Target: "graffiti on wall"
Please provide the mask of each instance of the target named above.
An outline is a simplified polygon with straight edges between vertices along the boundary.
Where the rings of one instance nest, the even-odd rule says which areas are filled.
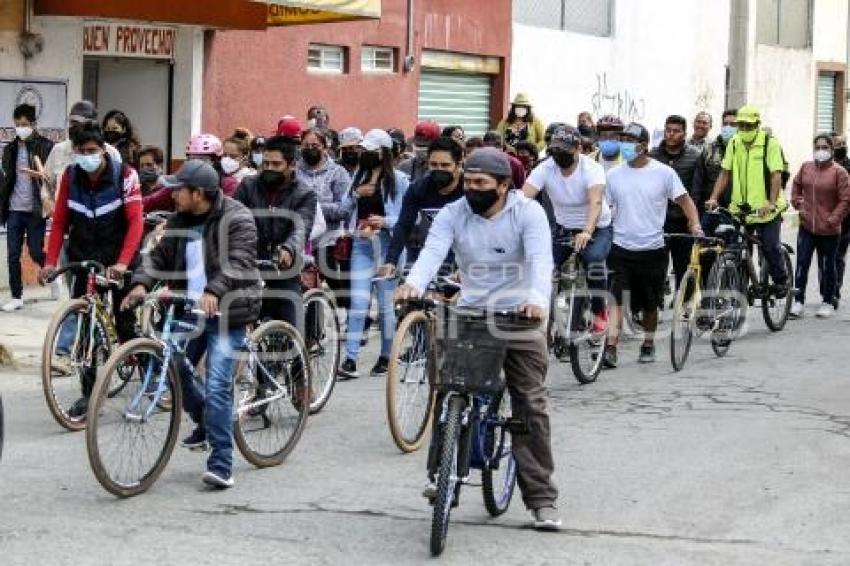
[[[607,73],[596,74],[597,86],[591,98],[591,102],[593,114],[597,117],[610,114],[616,115],[626,122],[642,120],[646,114],[646,102],[644,98],[637,95],[627,88],[621,89],[611,89],[608,84]]]
[[[703,82],[697,90],[697,94],[694,103],[695,108],[699,110],[710,110],[714,99],[714,92],[709,83]]]

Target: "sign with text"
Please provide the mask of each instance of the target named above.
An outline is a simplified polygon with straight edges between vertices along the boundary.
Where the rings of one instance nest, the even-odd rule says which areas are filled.
[[[87,21],[84,26],[83,39],[83,54],[88,55],[161,59],[173,59],[175,54],[176,41],[178,29],[172,27],[92,21]]]

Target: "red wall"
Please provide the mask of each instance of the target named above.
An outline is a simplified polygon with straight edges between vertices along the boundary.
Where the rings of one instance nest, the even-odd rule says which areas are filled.
[[[364,130],[374,127],[400,127],[410,134],[416,121],[418,100],[419,64],[411,73],[365,74],[360,73],[360,45],[376,45],[396,48],[399,72],[406,54],[407,0],[383,0],[382,20],[272,28],[264,32],[228,31],[208,33],[204,77],[203,126],[205,131],[227,136],[235,127],[244,126],[256,133],[268,134],[283,114],[291,114],[303,121],[310,106],[321,103],[328,108],[334,130],[355,124]],[[419,63],[422,48],[502,57],[502,73],[494,82],[493,119],[500,117],[505,107],[511,45],[511,0],[415,0],[414,52]],[[323,43],[348,47],[349,72],[341,75],[325,75],[306,72],[308,43]]]

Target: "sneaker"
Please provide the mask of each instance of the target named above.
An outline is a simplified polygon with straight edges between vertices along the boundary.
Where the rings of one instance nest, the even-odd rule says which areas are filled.
[[[387,375],[388,371],[388,357],[380,356],[377,361],[373,367],[370,373],[371,377],[383,377]]]
[[[789,316],[795,319],[800,318],[804,315],[805,309],[803,304],[795,301],[790,310]]]
[[[5,304],[0,308],[3,312],[10,313],[23,308],[24,304],[23,300],[19,298],[14,298]]]
[[[88,398],[84,396],[78,399],[70,408],[67,413],[70,418],[75,419],[80,419],[85,418],[87,413],[88,403]]]
[[[211,471],[206,471],[202,478],[203,483],[209,486],[219,489],[227,489],[234,486],[234,480],[232,474],[226,477]]]
[[[638,362],[642,364],[652,363],[656,362],[655,349],[654,345],[647,345],[645,344],[640,346],[640,353],[639,357]]]
[[[617,347],[612,345],[607,345],[605,349],[602,362],[603,368],[608,369],[613,369],[617,368],[618,364]]]
[[[548,506],[532,510],[533,519],[533,526],[535,530],[550,531],[555,531],[560,530],[562,523],[561,519],[554,507]]]
[[[65,287],[61,278],[56,278],[50,285],[50,293],[51,299],[57,301],[63,299],[67,294],[65,290]]]
[[[816,317],[821,318],[829,318],[833,316],[835,312],[835,309],[833,305],[829,303],[823,303],[816,312]]]
[[[200,427],[196,427],[194,431],[188,436],[182,440],[181,445],[185,448],[192,450],[205,450],[207,447],[207,440],[205,431]]]
[[[437,484],[431,480],[425,487],[422,492],[422,496],[430,501],[436,499],[438,492]]]
[[[356,362],[351,359],[346,359],[340,366],[338,371],[338,375],[345,380],[352,379],[356,379],[360,377],[357,371]]]
[[[593,334],[603,334],[607,331],[608,325],[608,314],[607,310],[603,310],[601,313],[595,314],[594,313],[592,330]]]

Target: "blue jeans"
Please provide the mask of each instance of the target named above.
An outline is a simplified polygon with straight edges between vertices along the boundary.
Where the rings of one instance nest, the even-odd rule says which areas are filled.
[[[597,228],[592,235],[592,240],[580,254],[581,260],[584,268],[588,274],[588,288],[594,291],[591,308],[595,314],[600,314],[604,308],[603,295],[608,291],[608,282],[606,262],[612,245],[613,237],[613,228],[609,226],[604,228]],[[570,235],[578,234],[582,230],[572,230],[556,224],[553,240],[553,258],[556,268],[560,266],[570,257],[573,249],[558,241],[566,238]]]
[[[781,233],[781,217],[772,221],[764,223],[760,223],[748,224],[747,228],[751,233],[755,233],[761,240],[762,246],[762,251],[767,262],[771,278],[774,284],[779,285],[783,285],[787,283],[789,274],[786,271],[782,252]]]
[[[378,235],[371,238],[354,237],[351,259],[351,303],[349,312],[347,338],[346,342],[347,358],[356,361],[359,355],[361,337],[370,303],[372,286],[372,279],[375,275],[378,266],[384,263],[390,241],[390,234],[384,229]],[[381,339],[381,356],[388,357],[391,349],[395,326],[395,318],[393,296],[396,285],[395,279],[375,283],[380,315]]]
[[[207,354],[206,367],[207,374],[204,384],[204,392],[199,389],[198,384],[181,365],[181,380],[183,392],[183,407],[200,429],[205,432],[211,447],[211,452],[207,462],[207,469],[223,477],[230,477],[232,472],[233,430],[233,376],[246,333],[244,328],[221,330],[218,319],[212,319],[206,323],[203,333],[191,341],[187,346],[187,353],[192,364],[196,365],[205,350]]]
[[[40,213],[10,211],[7,220],[7,255],[9,274],[9,283],[12,297],[18,299],[22,297],[23,288],[21,262],[24,239],[26,241],[30,257],[39,267],[44,265],[45,256],[43,248],[46,224]]]
[[[822,270],[820,289],[824,303],[833,304],[836,298],[837,277],[836,258],[840,235],[822,236],[813,234],[800,226],[797,242],[797,257],[795,278],[797,290],[796,299],[798,303],[805,303],[806,291],[809,271],[814,253],[817,251],[819,265]]]

